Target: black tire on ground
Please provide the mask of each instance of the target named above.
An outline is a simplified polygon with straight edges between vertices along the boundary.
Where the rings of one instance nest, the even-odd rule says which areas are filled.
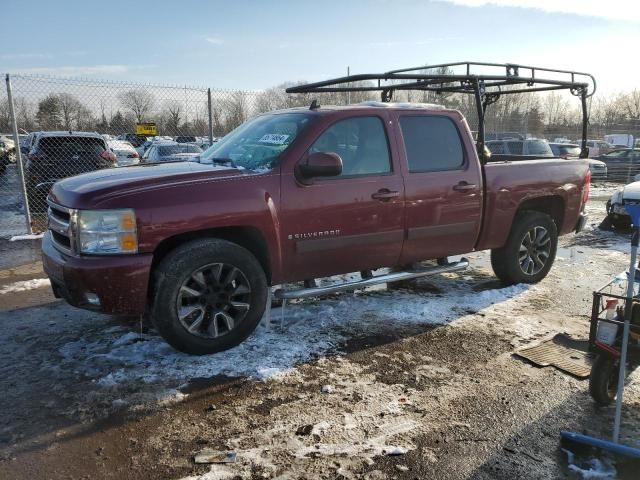
[[[553,264],[556,255],[558,235],[555,223],[549,215],[535,211],[524,211],[516,216],[506,243],[503,247],[491,251],[491,264],[496,276],[506,284],[529,283],[536,283],[545,278]]]
[[[166,341],[175,348],[186,353],[200,355],[222,351],[238,345],[252,333],[261,320],[267,302],[267,280],[263,269],[255,257],[246,249],[236,244],[220,239],[200,239],[181,245],[164,258],[154,272],[154,294],[151,314],[153,323]]]
[[[608,216],[611,225],[617,230],[629,230],[631,227],[631,222],[630,217],[623,216],[619,216],[616,218],[612,215]]]
[[[589,390],[592,397],[597,404],[601,406],[605,406],[609,405],[615,400],[617,392],[619,362],[611,357],[599,354],[596,358],[592,366],[589,382]]]

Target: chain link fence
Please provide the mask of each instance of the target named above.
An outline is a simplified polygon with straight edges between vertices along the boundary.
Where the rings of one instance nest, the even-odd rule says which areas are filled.
[[[43,231],[46,227],[46,197],[54,181],[93,170],[180,159],[188,160],[249,118],[263,112],[299,106],[309,106],[314,99],[322,105],[337,105],[380,100],[379,94],[373,92],[286,94],[283,87],[254,91],[236,91],[176,86],[126,83],[29,75],[1,75],[7,79],[6,88],[0,87],[0,238]],[[522,148],[527,139],[544,138],[548,140],[579,143],[581,132],[580,121],[555,123],[549,112],[554,110],[545,98],[530,94],[505,95],[488,108],[485,122],[486,138],[496,150],[508,140]],[[398,91],[392,101],[435,103],[460,110],[466,117],[472,131],[477,131],[478,120],[474,96],[417,91]],[[617,164],[609,166],[610,178],[624,182],[640,171],[640,157],[622,158]],[[636,139],[640,134],[640,121],[638,125],[623,125],[615,131],[591,130],[593,138],[602,139],[605,133],[631,133]],[[137,127],[152,123],[156,130],[139,135]],[[592,149],[592,157],[607,153],[602,149]],[[19,136],[18,145],[14,145],[14,126]]]
[[[46,198],[50,188],[57,180],[95,170],[135,164],[187,159],[201,152],[217,139],[266,107],[260,92],[215,90],[182,86],[151,85],[25,75],[2,75],[7,79],[6,88],[0,88],[0,238],[44,231],[47,207]],[[14,121],[19,137],[18,146],[14,145]],[[147,125],[144,134],[138,131],[137,125]],[[10,99],[14,106],[12,116]],[[21,158],[22,173],[18,162]]]

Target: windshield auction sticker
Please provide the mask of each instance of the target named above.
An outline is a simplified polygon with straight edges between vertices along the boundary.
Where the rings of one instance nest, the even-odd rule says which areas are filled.
[[[260,143],[266,143],[271,144],[280,145],[284,144],[289,137],[289,135],[281,134],[266,134],[257,141]]]

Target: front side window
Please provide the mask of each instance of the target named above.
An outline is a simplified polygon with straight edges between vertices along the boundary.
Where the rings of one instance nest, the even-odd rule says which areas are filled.
[[[459,133],[453,121],[447,117],[437,116],[404,116],[400,118],[400,123],[410,172],[421,172],[455,170],[464,167],[464,152]]]
[[[302,131],[312,122],[314,115],[306,113],[283,113],[262,115],[244,123],[207,149],[200,157],[200,163],[229,163],[239,168],[262,171],[270,169],[277,165],[282,154]]]
[[[370,175],[391,173],[391,164],[387,138],[382,120],[378,117],[356,117],[338,121],[328,128],[314,143],[308,153],[323,152],[330,152],[338,154],[343,162],[343,170],[341,176]]]

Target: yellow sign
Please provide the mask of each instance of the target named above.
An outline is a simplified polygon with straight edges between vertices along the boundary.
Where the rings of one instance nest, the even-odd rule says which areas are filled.
[[[157,131],[157,127],[155,123],[136,123],[136,134],[143,136],[156,136],[158,135]]]

